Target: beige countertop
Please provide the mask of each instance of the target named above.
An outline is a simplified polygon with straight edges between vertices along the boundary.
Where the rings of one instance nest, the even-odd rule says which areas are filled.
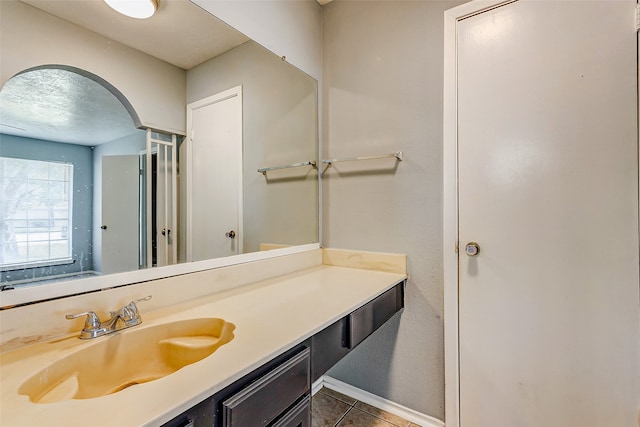
[[[19,395],[16,391],[24,381],[54,361],[111,336],[86,341],[77,339],[77,333],[7,351],[0,354],[0,423],[3,427],[18,426],[155,426],[167,421],[216,392],[384,292],[400,281],[406,278],[406,274],[329,265],[325,263],[282,276],[219,292],[193,300],[147,312],[141,307],[144,324],[115,334],[131,333],[140,328],[191,318],[218,317],[235,324],[234,339],[221,347],[208,357],[161,379],[127,388],[117,393],[97,398],[42,404],[32,403],[27,396]]]

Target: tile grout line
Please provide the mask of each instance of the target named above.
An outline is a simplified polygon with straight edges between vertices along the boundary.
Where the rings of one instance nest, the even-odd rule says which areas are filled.
[[[384,423],[390,426],[397,427],[403,427],[404,423],[401,425],[398,424],[366,410],[365,408],[360,408],[356,407],[358,403],[367,404],[350,396],[346,395],[344,396],[349,398],[349,402],[353,400],[353,403],[350,403],[334,395],[327,393],[323,392],[324,387],[317,391],[326,397],[339,402],[346,404],[348,408],[333,425],[332,427],[336,427],[344,420],[351,410],[355,409]],[[406,427],[415,427],[411,422],[407,420],[402,420],[407,422]],[[368,405],[375,409],[381,410],[373,405]]]
[[[351,408],[354,407],[357,402],[360,402],[354,398],[350,398],[349,400],[354,400],[354,403],[348,403],[348,402],[333,395],[326,393],[322,392],[322,388],[319,392],[328,397],[346,404]],[[344,395],[346,396],[344,397],[350,397],[348,396]]]
[[[391,422],[391,425],[396,424],[400,426],[413,427],[427,426],[432,427],[446,427],[443,421],[403,406],[384,398],[377,396],[328,376],[318,380],[318,388],[324,388],[330,391],[345,395],[365,404],[379,409],[383,413],[388,413],[393,416],[387,421],[385,414],[383,419],[387,422]],[[395,417],[399,418],[396,421]]]
[[[346,416],[353,408],[353,406],[350,406],[347,410],[336,422],[333,427],[337,427],[338,425]]]
[[[349,406],[349,407],[335,423],[333,427],[339,426],[338,425],[355,406],[358,401],[358,400],[353,399],[356,400],[351,404],[343,400],[331,395],[324,393],[322,393],[322,388],[319,392],[330,398],[346,404]]]
[[[355,402],[349,406],[349,408],[336,422],[333,427],[337,427],[340,423],[347,415],[351,410],[355,409],[386,423],[392,426],[397,427],[402,427],[390,421],[380,417],[365,410],[360,408],[356,408],[356,404],[361,401],[355,400]],[[344,403],[349,404],[340,399],[327,395],[328,396],[333,398]],[[411,426],[410,421],[407,427]]]
[[[363,412],[388,424],[395,427],[402,427],[390,421],[372,413],[360,408],[355,408],[355,405],[361,401],[356,401],[356,402],[352,408],[354,408]],[[407,427],[411,425],[409,423],[409,425]],[[378,409],[380,408],[375,408]]]

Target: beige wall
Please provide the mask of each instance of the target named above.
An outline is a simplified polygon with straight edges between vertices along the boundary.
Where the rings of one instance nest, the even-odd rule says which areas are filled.
[[[1,0],[0,5],[0,49],[2,53],[0,64],[0,86],[20,71],[33,67],[54,64],[76,67],[97,75],[118,89],[132,105],[140,120],[136,125],[180,134],[184,133],[186,115],[184,102],[185,96],[185,71],[179,68],[55,17],[25,4],[12,0]]]
[[[443,66],[443,12],[462,1],[360,1],[340,0],[324,6],[324,91],[323,158],[384,154],[402,150],[405,157],[394,172],[392,160],[338,164],[323,175],[323,242],[326,247],[349,248],[407,254],[410,279],[407,287],[405,311],[382,328],[329,372],[331,376],[407,407],[440,419],[444,418],[443,266],[442,243],[442,140]]]
[[[260,243],[275,243],[293,245],[318,242],[318,172],[310,167],[304,167],[268,173],[266,177],[256,171],[260,168],[317,160],[317,110],[316,81],[253,41],[249,41],[187,72],[187,102],[191,103],[242,84],[243,92],[243,160],[244,252],[258,251]]]

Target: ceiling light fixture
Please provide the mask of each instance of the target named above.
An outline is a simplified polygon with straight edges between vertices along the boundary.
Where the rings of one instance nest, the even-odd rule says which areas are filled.
[[[118,12],[127,16],[138,19],[145,19],[150,17],[154,14],[158,7],[158,0],[104,0],[106,4]]]

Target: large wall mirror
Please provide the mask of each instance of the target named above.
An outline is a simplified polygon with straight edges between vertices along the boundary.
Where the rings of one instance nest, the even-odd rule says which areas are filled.
[[[169,265],[180,265],[318,242],[318,142],[317,81],[187,0],[164,0],[153,17],[143,21],[120,16],[101,1],[2,0],[1,5],[2,89],[0,93],[0,186],[3,192],[0,213],[0,284],[5,292],[30,288],[33,301],[39,299],[36,291],[80,278],[92,290],[107,285],[154,278],[139,271]],[[173,269],[170,274],[189,272],[189,268]],[[106,275],[121,277],[116,281],[104,281]],[[84,290],[73,285],[68,295]]]

